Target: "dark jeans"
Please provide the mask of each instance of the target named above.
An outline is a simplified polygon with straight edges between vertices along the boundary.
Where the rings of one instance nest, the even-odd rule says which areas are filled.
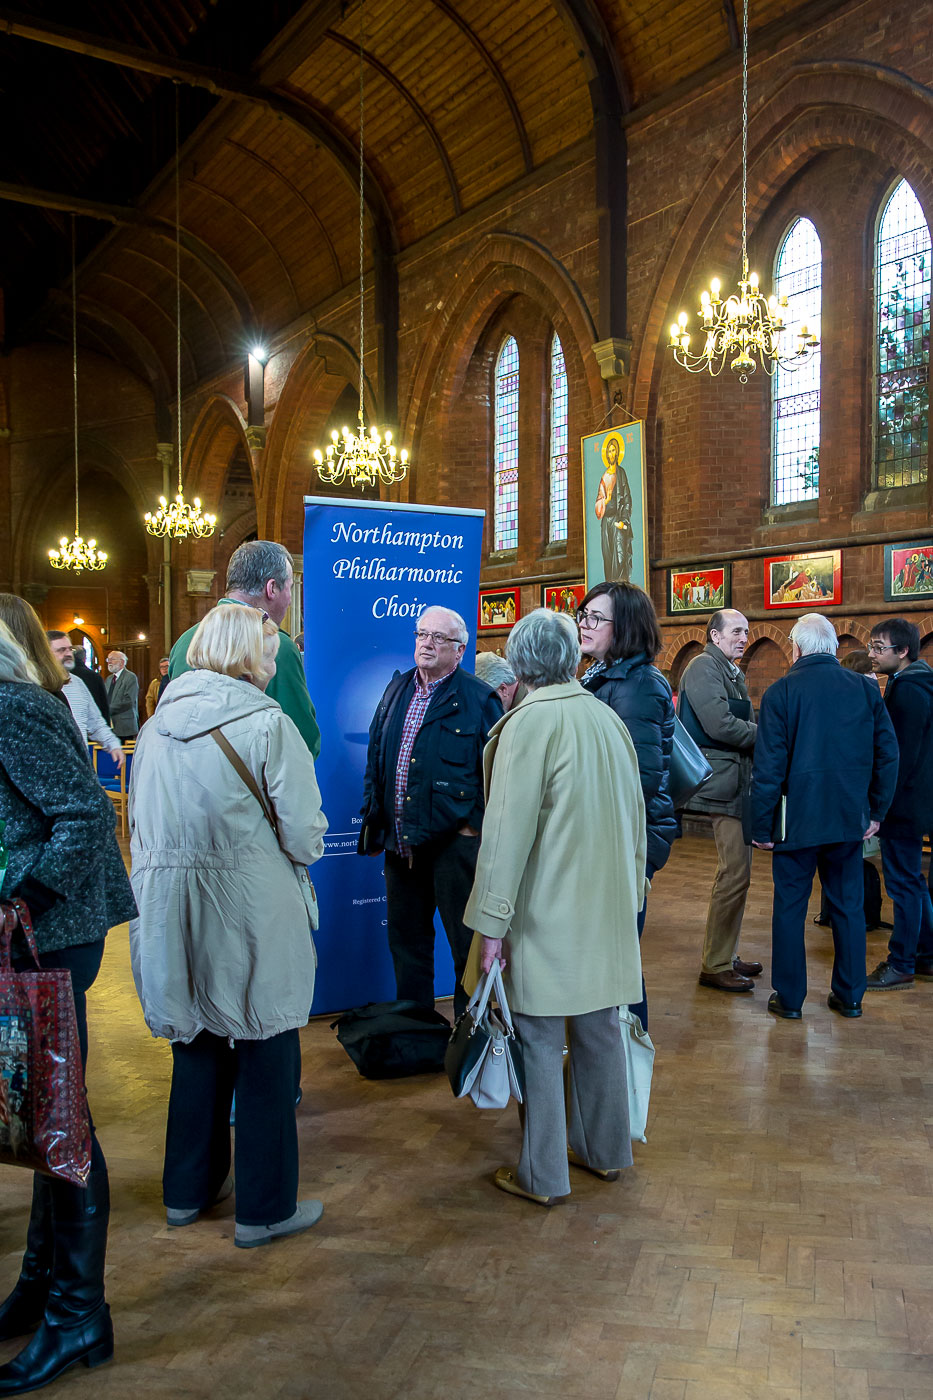
[[[480,838],[458,835],[447,841],[426,843],[414,849],[411,867],[407,859],[388,851],[385,855],[388,942],[394,965],[398,997],[434,1007],[434,913],[439,911],[451,950],[455,970],[454,1011],[458,1017],[465,1008],[468,999],[461,983],[473,935],[463,922],[463,914],[473,885]]]
[[[236,1180],[236,1222],[245,1225],[269,1225],[289,1218],[297,1209],[298,1147],[294,1089],[300,1078],[300,1043],[297,1028],[261,1041],[235,1040],[232,1049],[227,1038],[203,1031],[190,1044],[172,1043],[173,1072],[168,1114],[162,1196],[168,1209],[193,1210],[205,1208],[214,1200],[229,1171],[231,1158],[229,1117],[234,1089],[236,1094],[235,1176]]]
[[[923,876],[922,863],[922,837],[882,837],[880,842],[885,886],[894,906],[894,924],[888,947],[888,962],[898,973],[913,975],[916,957],[930,957],[933,953],[933,912],[928,885]]]
[[[647,1031],[648,1027],[648,1019],[647,996],[644,978],[642,974],[642,1000],[636,1004],[630,1004],[628,1009],[639,1017],[643,1029]],[[647,897],[646,895],[637,919],[637,931],[639,944],[641,940],[646,920],[647,906]],[[652,880],[656,872],[653,866],[647,865],[646,870],[646,879]]]
[[[775,847],[771,864],[774,886],[772,922],[772,986],[788,1009],[800,1009],[807,994],[805,935],[806,914],[814,875],[817,869],[830,906],[835,954],[831,983],[832,989],[844,1003],[860,1003],[866,986],[866,943],[862,867],[862,842],[858,841],[791,850]]]

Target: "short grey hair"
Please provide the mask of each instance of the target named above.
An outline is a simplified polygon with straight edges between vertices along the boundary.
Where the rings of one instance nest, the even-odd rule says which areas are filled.
[[[25,651],[16,640],[4,621],[0,621],[0,682],[15,682],[40,684],[40,677],[34,665]]]
[[[790,635],[791,641],[796,644],[802,655],[821,654],[835,655],[838,647],[837,635],[830,621],[821,614],[811,613],[799,619],[791,630]]]
[[[544,608],[538,608],[519,620],[510,633],[506,649],[506,658],[512,667],[517,678],[532,688],[569,682],[574,678],[581,656],[581,647],[576,622],[570,616]]]
[[[476,655],[475,670],[475,675],[494,690],[498,690],[499,686],[515,684],[517,680],[515,673],[508,661],[504,657],[492,652],[481,652]]]
[[[441,611],[447,614],[453,621],[453,630],[459,642],[465,646],[469,640],[469,633],[464,619],[460,614],[443,604],[430,604],[424,608],[418,618],[418,625],[420,625],[424,615],[432,611]]]
[[[284,546],[275,542],[264,540],[245,541],[232,553],[228,566],[226,580],[226,592],[240,591],[251,597],[258,597],[264,594],[267,582],[272,580],[281,591],[293,571],[292,555]]]
[[[115,656],[119,657],[124,661],[124,665],[128,664],[128,656],[126,653],[116,649],[107,652],[107,656]]]

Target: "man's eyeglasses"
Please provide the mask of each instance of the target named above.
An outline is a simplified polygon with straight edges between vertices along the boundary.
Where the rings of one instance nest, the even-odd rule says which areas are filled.
[[[422,630],[415,630],[414,635],[417,643],[424,643],[430,640],[436,645],[447,643],[459,645],[463,644],[460,638],[456,638],[448,637],[437,632],[430,632]]]
[[[605,623],[613,621],[610,617],[588,610],[578,610],[575,617],[580,628],[593,629]]]
[[[886,650],[897,650],[897,648],[888,644],[883,644],[873,641],[869,643],[867,650],[871,653],[879,654]]]

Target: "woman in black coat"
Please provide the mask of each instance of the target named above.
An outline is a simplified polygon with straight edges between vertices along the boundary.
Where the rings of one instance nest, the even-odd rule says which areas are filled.
[[[651,879],[666,863],[673,843],[681,833],[669,790],[669,775],[674,729],[674,710],[671,687],[653,663],[663,644],[654,607],[646,592],[628,582],[602,582],[587,593],[577,613],[583,652],[593,662],[581,680],[584,686],[612,708],[626,726],[635,747],[646,810],[647,826],[647,879]],[[631,1008],[647,1029],[647,1003],[643,985],[643,1002]],[[646,915],[646,900],[639,915],[638,932],[641,938]]]
[[[99,785],[69,708],[38,684],[39,672],[5,625],[0,622],[0,826],[8,861],[0,898],[21,897],[30,908],[42,967],[70,970],[83,1063],[87,1057],[86,992],[98,975],[108,928],[135,915],[135,904],[115,836],[114,807]],[[113,1351],[113,1331],[103,1285],[109,1206],[107,1166],[91,1125],[91,1168],[86,1188],[40,1174],[34,1176],[32,1208],[20,1278],[8,1298],[0,1304],[0,1341],[35,1332],[27,1347],[0,1369],[0,1397],[40,1388],[79,1360],[90,1366],[109,1359]],[[26,950],[17,933],[13,943],[15,966],[27,968]]]

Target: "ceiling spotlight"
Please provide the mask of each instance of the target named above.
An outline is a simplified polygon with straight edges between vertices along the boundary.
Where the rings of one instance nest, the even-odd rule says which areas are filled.
[[[250,352],[253,358],[257,360],[262,365],[266,364],[268,357],[268,350],[263,346],[258,344],[253,346]]]

